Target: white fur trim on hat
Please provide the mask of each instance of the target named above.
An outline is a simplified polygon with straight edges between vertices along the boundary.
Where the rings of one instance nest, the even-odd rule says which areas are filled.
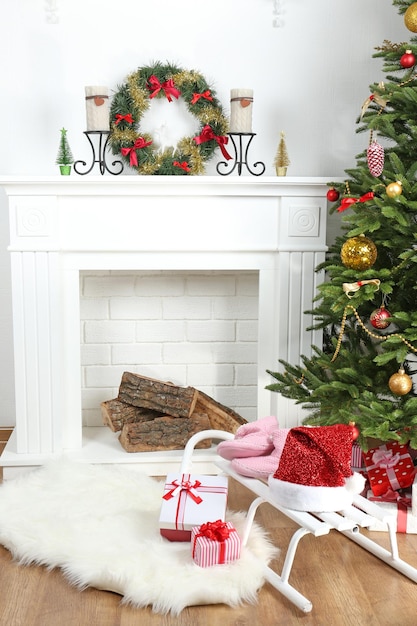
[[[356,473],[346,481],[346,486],[333,487],[323,486],[308,486],[280,480],[275,478],[271,475],[268,480],[268,483],[275,501],[280,505],[287,508],[302,511],[322,512],[339,511],[351,505],[353,500],[354,495],[359,493],[364,489],[365,480],[363,476]]]

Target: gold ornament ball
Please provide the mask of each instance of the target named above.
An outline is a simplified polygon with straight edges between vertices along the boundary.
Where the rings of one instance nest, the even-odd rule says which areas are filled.
[[[386,186],[386,192],[389,198],[395,198],[402,194],[402,185],[400,181],[395,181],[397,182],[393,182]]]
[[[400,367],[399,371],[391,376],[388,383],[390,390],[396,395],[401,396],[405,395],[411,391],[413,385],[411,377],[406,374],[404,369]]]
[[[360,234],[359,236],[350,238],[344,242],[340,254],[343,265],[348,268],[356,270],[366,270],[373,266],[377,257],[377,249],[372,240]]]
[[[416,2],[409,6],[404,15],[404,21],[406,28],[412,32],[417,32],[417,2]]]

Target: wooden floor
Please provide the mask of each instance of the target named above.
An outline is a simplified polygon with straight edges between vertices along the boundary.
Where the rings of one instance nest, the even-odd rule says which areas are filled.
[[[120,596],[112,593],[90,589],[80,592],[71,587],[59,570],[49,571],[42,567],[19,565],[12,560],[9,552],[0,546],[0,626],[177,626],[293,626],[415,626],[417,622],[417,585],[393,570],[334,530],[330,535],[318,538],[307,535],[301,540],[289,581],[314,603],[312,612],[305,614],[296,608],[267,583],[260,591],[257,604],[231,608],[223,605],[191,607],[185,610],[177,617],[155,614],[149,609],[138,610],[122,605]],[[267,529],[275,543],[282,548],[282,553],[273,566],[279,572],[286,549],[296,525],[265,503],[258,511],[256,519]],[[249,491],[231,479],[228,505],[231,510],[246,510],[253,497]],[[417,535],[398,535],[400,555],[417,567]],[[387,542],[386,533],[372,533],[372,536]],[[1,435],[5,433],[0,430],[0,451],[2,447]]]

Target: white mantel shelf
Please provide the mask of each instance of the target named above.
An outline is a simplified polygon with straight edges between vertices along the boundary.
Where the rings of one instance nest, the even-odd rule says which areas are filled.
[[[132,175],[106,176],[80,176],[72,173],[70,176],[0,176],[0,186],[6,188],[8,194],[16,192],[20,195],[79,195],[94,195],[106,193],[112,195],[201,195],[276,196],[279,188],[279,196],[318,196],[323,194],[323,188],[327,186],[330,179],[319,177],[296,177],[214,176],[136,176]]]
[[[120,450],[116,435],[105,428],[83,429],[81,418],[79,275],[82,270],[166,270],[259,271],[258,344],[258,417],[276,413],[282,427],[296,425],[300,414],[293,403],[264,389],[271,381],[265,370],[276,367],[280,358],[291,361],[311,352],[311,344],[320,345],[320,334],[305,331],[310,322],[303,312],[311,308],[320,276],[315,273],[316,266],[323,261],[326,250],[327,189],[328,179],[293,177],[236,177],[81,176],[73,174],[69,176],[37,177],[16,176],[0,177],[0,186],[8,196],[13,309],[16,412],[15,431],[0,460],[6,478],[61,454],[68,454],[87,462],[140,464],[149,474],[163,474],[177,462],[179,454],[165,453],[130,454]],[[205,453],[201,453],[201,470],[207,471]]]

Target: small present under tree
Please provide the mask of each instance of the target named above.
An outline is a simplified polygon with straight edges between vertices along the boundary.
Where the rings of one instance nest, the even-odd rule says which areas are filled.
[[[290,165],[290,161],[289,157],[286,143],[285,139],[285,135],[283,131],[281,131],[280,139],[274,162],[275,169],[278,176],[281,176],[286,174],[287,167]]]
[[[61,134],[58,152],[56,159],[56,164],[62,166],[70,166],[74,161],[74,160],[67,136],[67,131],[64,127],[60,130]]]

